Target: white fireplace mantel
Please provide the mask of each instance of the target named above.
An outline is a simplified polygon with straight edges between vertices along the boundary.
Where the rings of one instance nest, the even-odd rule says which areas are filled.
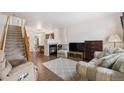
[[[58,41],[54,39],[45,39],[44,44],[44,54],[45,56],[49,56],[49,47],[50,45],[59,44],[59,41]]]

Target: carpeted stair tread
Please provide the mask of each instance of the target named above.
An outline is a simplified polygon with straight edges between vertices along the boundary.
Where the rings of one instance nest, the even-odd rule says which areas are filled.
[[[20,26],[16,26],[12,25],[14,26],[10,25],[9,24],[8,29],[21,29],[21,27]]]
[[[6,42],[6,44],[13,45],[19,44],[23,44],[23,42],[19,41],[21,42],[16,42],[12,41],[10,42]]]
[[[23,39],[6,39],[7,42],[23,42]]]
[[[10,38],[8,37],[13,38],[22,38],[21,34],[10,34],[12,35],[8,34],[7,36],[9,36],[6,38]]]
[[[20,48],[14,48],[16,49],[12,48],[5,49],[5,52],[19,52],[24,51],[24,48],[22,47]]]
[[[7,57],[6,55],[7,60],[24,60],[25,57],[23,56],[16,57],[12,56],[14,57],[11,56]]]
[[[10,44],[11,43],[15,44],[16,43],[23,43],[23,40],[21,39],[13,39],[15,40],[11,39],[7,39],[6,42],[6,43]]]
[[[21,36],[21,33],[9,33],[6,35],[11,36]]]
[[[8,31],[7,35],[8,34],[21,34],[21,31],[10,31],[12,30]]]
[[[15,29],[9,28],[8,31],[13,31],[14,32],[22,30],[21,29],[17,29],[13,28]]]
[[[25,56],[25,55],[24,51],[23,53],[19,52],[21,53],[17,52],[18,53],[14,52],[9,52],[11,53],[6,52],[4,53],[7,53],[6,56],[10,56],[14,58],[14,57],[19,56]],[[16,54],[19,53],[18,55]]]
[[[16,52],[20,52],[24,51],[24,48],[23,47],[19,49],[17,48],[13,49],[15,48],[11,48],[5,49],[5,52],[9,52],[7,53],[11,52],[9,53]]]
[[[13,60],[18,60],[16,61],[20,60],[24,60],[25,59],[25,55],[24,42],[22,36],[21,27],[19,26],[15,26],[9,25],[8,30],[6,42],[5,47],[5,56],[8,61]]]
[[[5,49],[14,48],[24,48],[24,45],[20,44],[17,44],[16,46],[12,44],[8,45],[7,46],[6,44]]]
[[[8,59],[14,59],[12,60],[17,59],[24,59],[25,58],[24,54],[19,53],[18,55],[17,53],[15,57],[15,54],[10,54],[9,56],[9,54],[5,56],[7,60]]]

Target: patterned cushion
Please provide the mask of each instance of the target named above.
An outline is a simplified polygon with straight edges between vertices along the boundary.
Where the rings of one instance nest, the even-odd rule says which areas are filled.
[[[114,70],[119,71],[119,70],[121,66],[123,62],[124,64],[124,55],[121,55],[114,64],[112,68]]]
[[[115,55],[113,54],[111,55],[109,55],[96,60],[95,65],[100,66],[103,62],[104,61],[109,59],[113,57]]]
[[[92,59],[89,63],[90,64],[96,65],[95,64],[98,59],[96,58]]]
[[[124,73],[124,62],[123,62],[120,67],[119,70],[120,72]]]
[[[111,54],[122,53],[124,53],[124,49],[120,48],[115,48],[109,47],[105,47],[103,51],[105,57],[106,56],[107,56]]]
[[[111,55],[106,56],[99,59],[95,62],[95,65],[104,67],[108,67],[107,68],[111,66],[117,59],[120,55],[115,54],[111,54]]]
[[[115,49],[116,48],[110,47],[105,47],[103,51],[105,57],[106,56],[107,56],[114,53]]]
[[[62,44],[62,49],[64,50],[68,50],[68,44]]]
[[[120,55],[114,55],[109,58],[110,59],[105,59],[100,66],[109,68],[110,67],[114,64]]]
[[[98,59],[103,57],[104,55],[104,53],[102,52],[97,51],[94,53],[94,57]]]
[[[119,48],[115,48],[114,53],[124,53],[124,49]]]

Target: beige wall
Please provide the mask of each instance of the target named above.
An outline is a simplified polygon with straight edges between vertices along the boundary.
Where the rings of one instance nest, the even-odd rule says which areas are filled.
[[[121,25],[120,16],[123,14],[119,13],[106,13],[103,15],[98,16],[100,17],[93,17],[88,20],[88,19],[83,21],[80,23],[72,25],[70,25],[66,27],[65,26],[66,32],[65,38],[66,37],[68,42],[82,42],[86,40],[104,40],[102,41],[107,42],[107,38],[113,33],[115,33],[119,34],[119,35],[121,38],[122,40],[122,35],[123,31]],[[92,16],[91,14],[88,16]]]
[[[22,19],[18,17],[10,16],[9,19],[9,23],[10,25],[21,26],[22,24]]]
[[[35,51],[35,38],[36,36],[39,37],[39,42],[40,40],[39,44],[42,45],[44,45],[45,35],[47,33],[54,32],[55,34],[55,40],[56,40],[60,41],[60,37],[59,30],[58,28],[54,28],[50,29],[51,28],[47,29],[44,29],[46,28],[42,29],[42,31],[41,32],[37,31],[37,30],[30,27],[26,27],[26,31],[28,32],[30,47],[30,51]]]
[[[104,40],[102,41],[106,42],[108,37],[113,33],[118,33],[121,38],[122,38],[122,29],[120,19],[120,15],[121,17],[122,13],[110,13],[112,12],[104,13],[93,13],[89,12],[85,13],[84,11],[80,17],[81,21],[76,22],[69,25],[70,24],[65,24],[65,26],[60,28],[60,27],[55,26],[53,28],[51,23],[51,26],[50,24],[40,27],[42,28],[42,32],[39,36],[39,38],[41,34],[40,43],[42,45],[44,41],[43,38],[46,32],[47,33],[54,32],[55,34],[55,39],[61,42],[61,43],[65,43],[65,44],[69,42],[82,42],[86,40]],[[30,50],[33,51],[35,43],[34,38],[39,32],[38,32],[36,27],[34,28],[31,26],[26,27],[26,29],[27,29],[30,41]],[[2,28],[0,28],[0,31],[2,31]],[[70,18],[70,20],[69,23],[71,20]],[[0,26],[2,25],[1,23]],[[35,24],[34,22],[33,24]],[[48,26],[50,25],[50,27]]]

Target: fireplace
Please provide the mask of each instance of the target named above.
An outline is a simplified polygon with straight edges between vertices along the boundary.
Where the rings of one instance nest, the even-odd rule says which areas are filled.
[[[53,39],[46,39],[44,43],[44,55],[47,56],[53,55],[57,55],[57,49],[58,41],[57,41]]]
[[[57,44],[52,44],[54,45],[49,45],[49,55],[53,55],[57,56]]]

